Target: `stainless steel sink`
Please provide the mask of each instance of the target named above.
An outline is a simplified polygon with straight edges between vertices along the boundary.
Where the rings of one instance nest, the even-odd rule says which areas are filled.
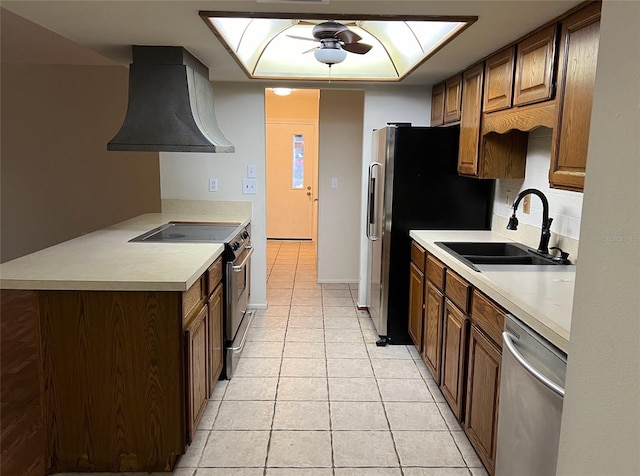
[[[566,265],[571,264],[569,260],[556,258],[550,255],[543,254],[524,245],[516,242],[436,242],[435,244],[475,270],[480,271],[474,264],[483,265]]]

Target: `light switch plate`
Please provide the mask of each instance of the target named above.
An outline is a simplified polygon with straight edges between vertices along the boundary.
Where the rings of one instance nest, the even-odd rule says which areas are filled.
[[[248,164],[247,167],[247,178],[256,178],[256,165],[250,164]]]
[[[245,194],[257,194],[257,180],[253,179],[243,179],[242,182],[242,193]]]
[[[333,189],[337,189],[338,187],[338,178],[334,177],[332,178],[331,179],[331,188]]]

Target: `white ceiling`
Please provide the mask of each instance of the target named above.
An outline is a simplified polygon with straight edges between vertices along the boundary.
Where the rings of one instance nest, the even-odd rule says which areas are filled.
[[[183,46],[209,67],[211,81],[251,81],[198,15],[199,10],[254,12],[321,13],[331,20],[332,14],[429,15],[465,15],[478,16],[478,21],[397,85],[432,84],[462,70],[476,61],[582,2],[571,0],[434,1],[414,0],[397,1],[389,0],[331,0],[327,3],[313,3],[309,0],[260,2],[240,0],[230,1],[165,0],[117,1],[62,1],[56,0],[30,1],[2,0],[2,7],[7,9],[102,55],[114,62],[126,65],[131,61],[130,45],[158,45]],[[2,32],[2,41],[34,42],[17,29],[12,32]],[[11,33],[22,36],[17,38],[8,38]]]

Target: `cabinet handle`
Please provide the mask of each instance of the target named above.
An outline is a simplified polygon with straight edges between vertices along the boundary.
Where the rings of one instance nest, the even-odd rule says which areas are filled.
[[[234,265],[233,267],[233,271],[236,272],[241,272],[242,270],[246,265],[254,251],[254,247],[248,247],[245,249],[249,250],[247,255],[242,262],[238,265]]]
[[[534,378],[558,395],[564,398],[565,394],[565,389],[554,382],[540,372],[519,353],[514,344],[513,340],[518,338],[506,331],[502,333],[505,346],[520,365]]]

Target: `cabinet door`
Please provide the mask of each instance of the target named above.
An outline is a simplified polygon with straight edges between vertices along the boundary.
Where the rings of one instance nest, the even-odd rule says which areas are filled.
[[[424,303],[423,299],[424,293],[424,275],[413,262],[410,265],[409,307],[409,317],[408,315],[409,326],[408,331],[410,336],[419,352],[422,350],[422,337],[423,315]]]
[[[462,106],[460,140],[458,166],[459,173],[465,175],[478,176],[478,160],[481,118],[482,97],[483,87],[483,65],[479,64],[469,69],[463,73],[462,98]]]
[[[462,416],[464,393],[464,379],[466,344],[468,318],[447,299],[445,299],[444,312],[442,364],[441,387],[442,392],[457,419],[461,422]]]
[[[208,303],[209,313],[209,395],[212,395],[215,386],[222,371],[223,365],[223,323],[222,300],[223,286],[220,282],[215,289]]]
[[[425,288],[425,307],[423,333],[423,343],[422,356],[425,363],[437,384],[440,384],[441,359],[442,347],[442,321],[444,301],[443,295],[432,283],[428,282]]]
[[[461,117],[461,103],[462,81],[461,75],[458,75],[446,81],[445,86],[445,97],[444,102],[445,106],[444,113],[444,122],[447,123],[459,121]]]
[[[208,353],[208,306],[205,305],[189,325],[185,332],[187,360],[187,393],[188,415],[188,441],[191,442],[208,401],[207,357]]]
[[[495,54],[485,61],[485,79],[483,109],[484,112],[490,112],[505,109],[511,107],[512,101],[514,69],[514,63],[515,47],[511,47],[507,49]]]
[[[501,355],[499,350],[484,334],[480,329],[472,325],[469,339],[468,354],[466,401],[466,409],[464,425],[464,430],[480,458],[490,474],[494,475],[496,444],[496,440],[500,379]]]
[[[445,84],[441,82],[441,84],[434,86],[432,90],[431,115],[431,126],[438,126],[444,124],[444,111],[445,89]]]
[[[550,181],[552,187],[578,191],[583,191],[586,165],[589,133],[599,40],[600,4],[593,4],[569,17],[563,23],[559,55],[558,92],[559,115],[558,125],[553,132],[553,141],[551,158]]]
[[[521,41],[517,47],[517,56],[513,105],[517,106],[551,99],[553,92],[553,80],[555,49],[556,25],[553,25]]]

